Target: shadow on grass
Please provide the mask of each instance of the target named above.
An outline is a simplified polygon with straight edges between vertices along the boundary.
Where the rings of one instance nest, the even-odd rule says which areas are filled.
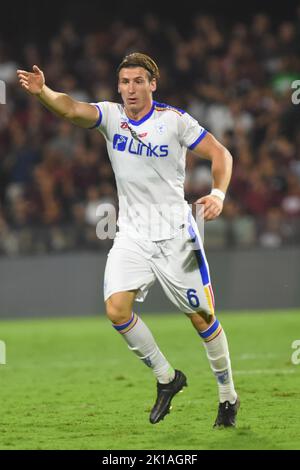
[[[215,429],[213,434],[211,437],[211,444],[213,449],[217,449],[252,450],[278,450],[281,448],[276,445],[269,439],[262,435],[252,430],[250,426],[240,426],[235,429],[230,428],[228,429]]]
[[[160,435],[160,449],[179,449],[210,450],[280,450],[279,446],[274,444],[271,440],[260,434],[252,430],[250,426],[240,426],[242,427],[235,428],[209,429],[207,433],[196,433],[192,431],[190,433],[186,430],[181,429],[175,430],[173,429],[171,433]]]

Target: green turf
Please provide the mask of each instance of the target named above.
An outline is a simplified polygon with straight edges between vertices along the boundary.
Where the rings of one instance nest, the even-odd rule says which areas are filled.
[[[162,350],[173,365],[186,373],[189,386],[174,399],[172,413],[162,422],[153,426],[148,422],[148,415],[155,398],[155,381],[151,371],[128,350],[124,341],[104,318],[49,319],[0,322],[0,339],[6,342],[8,364],[0,366],[1,381],[0,394],[1,412],[0,449],[234,449],[300,449],[300,366],[291,364],[292,342],[300,337],[300,311],[289,312],[224,313],[219,316],[229,340],[236,385],[241,401],[237,429],[213,430],[212,426],[217,410],[217,396],[215,380],[210,371],[200,339],[184,315],[142,315],[151,328]]]

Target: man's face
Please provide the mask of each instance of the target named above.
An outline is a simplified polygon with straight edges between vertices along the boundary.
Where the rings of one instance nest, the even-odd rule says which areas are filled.
[[[156,89],[156,80],[154,79],[149,82],[149,76],[147,71],[142,67],[133,67],[129,68],[122,68],[119,73],[118,90],[122,97],[126,109],[134,113],[138,112],[151,103],[152,99],[152,94]]]

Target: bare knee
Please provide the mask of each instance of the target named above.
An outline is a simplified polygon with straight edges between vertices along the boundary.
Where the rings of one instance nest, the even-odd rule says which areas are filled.
[[[121,295],[124,293],[116,293],[109,297],[106,302],[106,313],[108,318],[115,324],[121,324],[125,323],[129,321],[132,315],[132,304],[134,299],[134,295]]]
[[[215,320],[215,316],[207,314],[205,311],[199,311],[188,315],[193,325],[198,332],[201,332],[206,330],[213,324]]]

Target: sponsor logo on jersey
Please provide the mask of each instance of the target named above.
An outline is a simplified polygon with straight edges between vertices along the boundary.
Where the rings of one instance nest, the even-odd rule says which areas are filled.
[[[126,151],[133,155],[137,155],[149,157],[167,157],[169,153],[169,145],[153,145],[149,142],[145,143],[139,142],[135,139],[131,138],[130,140],[127,136],[124,136],[119,134],[115,134],[113,140],[113,149],[122,152]]]
[[[128,123],[126,122],[121,122],[120,128],[121,127],[123,129],[128,129]]]
[[[115,134],[114,136],[113,143],[113,149],[120,151],[124,151],[126,147],[126,144],[128,140],[128,137],[119,134]]]

